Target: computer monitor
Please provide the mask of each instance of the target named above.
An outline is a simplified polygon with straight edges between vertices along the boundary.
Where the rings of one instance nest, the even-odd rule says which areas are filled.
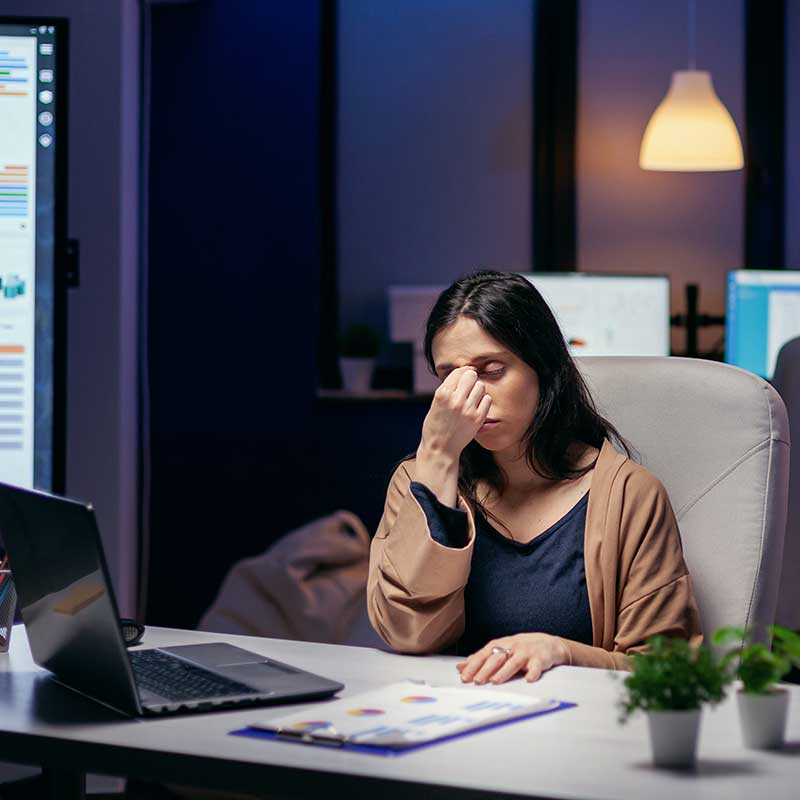
[[[575,356],[668,356],[670,351],[670,281],[666,275],[631,275],[572,273],[525,273],[525,277],[536,287],[555,315],[567,342],[571,354]]]
[[[0,16],[0,481],[19,486],[63,491],[64,436],[65,310],[64,260],[66,249],[66,158],[67,24],[65,20]]]
[[[556,316],[571,353],[575,355],[670,355],[670,284],[667,275],[620,275],[577,273],[521,273],[537,288]],[[429,373],[423,351],[426,320],[435,302],[446,285],[389,286],[390,337],[394,342],[412,342],[414,391],[418,393],[431,393],[438,387],[438,379]]]
[[[767,379],[771,379],[774,373],[778,352],[785,342],[800,335],[800,270],[759,270],[747,269],[730,271],[727,278],[727,296],[725,361],[753,372]]]

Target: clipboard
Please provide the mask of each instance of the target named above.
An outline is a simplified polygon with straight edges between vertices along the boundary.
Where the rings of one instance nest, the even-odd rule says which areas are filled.
[[[233,731],[231,735],[343,749],[376,755],[397,755],[526,719],[574,707],[575,703],[546,698],[539,698],[488,687],[434,687],[414,682],[401,682],[351,697],[308,706],[302,711]]]

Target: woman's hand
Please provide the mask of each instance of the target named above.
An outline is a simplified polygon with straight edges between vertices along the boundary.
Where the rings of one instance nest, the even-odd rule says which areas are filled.
[[[463,450],[476,435],[487,418],[493,400],[486,392],[485,386],[477,377],[477,371],[471,367],[462,367],[452,371],[437,389],[434,395],[431,407],[423,423],[421,448],[427,451],[442,454],[457,462]]]
[[[493,640],[481,649],[456,665],[463,682],[481,684],[488,682],[495,684],[503,683],[523,671],[527,681],[532,682],[538,679],[543,672],[555,666],[569,663],[569,653],[566,643],[558,637],[541,633],[527,633]],[[492,654],[492,648],[503,648],[512,652],[508,655],[504,652]]]
[[[459,463],[461,452],[477,433],[488,415],[492,400],[485,390],[484,384],[477,379],[477,371],[471,367],[462,367],[452,371],[438,388],[423,424],[421,441],[416,454],[416,479],[428,487],[443,504],[456,508]]]

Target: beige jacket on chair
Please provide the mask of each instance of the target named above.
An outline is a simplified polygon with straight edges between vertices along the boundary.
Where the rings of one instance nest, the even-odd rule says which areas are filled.
[[[288,533],[261,554],[238,562],[229,571],[214,602],[197,625],[200,630],[329,643],[384,647],[368,623],[365,605],[365,588],[368,567],[369,533],[360,519],[351,512],[340,510]]]
[[[687,638],[696,645],[702,641],[700,618],[690,577],[684,559],[678,528],[666,490],[651,473],[604,443],[592,477],[584,539],[585,574],[593,629],[593,646],[567,640],[571,665],[617,669],[627,668],[627,655],[641,650],[647,637],[658,634]],[[447,548],[432,539],[423,510],[410,490],[416,464],[413,459],[402,463],[394,473],[388,490],[384,512],[371,547],[366,603],[373,627],[392,648],[407,653],[436,653],[454,644],[464,631],[464,590],[468,579],[476,532],[474,514],[460,495],[457,504],[468,516],[468,544],[462,548]]]

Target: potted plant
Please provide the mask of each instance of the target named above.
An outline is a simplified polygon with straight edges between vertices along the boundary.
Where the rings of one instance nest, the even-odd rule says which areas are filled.
[[[655,636],[647,640],[648,650],[631,656],[631,671],[624,681],[625,693],[621,702],[620,722],[625,722],[636,711],[644,711],[648,720],[654,765],[658,767],[685,768],[694,766],[701,713],[704,703],[715,704],[724,699],[726,686],[731,680],[729,673],[713,653],[705,647],[692,647],[686,640]]]
[[[758,749],[774,749],[783,747],[788,710],[789,694],[786,689],[775,685],[790,671],[792,666],[800,666],[800,635],[780,626],[769,626],[767,630],[771,638],[771,646],[753,640],[753,630],[736,627],[728,627],[717,630],[712,637],[713,644],[720,646],[736,643],[737,647],[725,654],[723,661],[727,666],[738,659],[735,674],[741,681],[742,686],[737,690],[737,700],[744,743],[748,747]]]
[[[345,391],[353,393],[364,393],[370,389],[375,360],[379,350],[380,342],[378,335],[370,326],[362,324],[353,324],[346,329],[340,338],[339,345],[340,357],[339,361],[342,380],[342,386]]]

